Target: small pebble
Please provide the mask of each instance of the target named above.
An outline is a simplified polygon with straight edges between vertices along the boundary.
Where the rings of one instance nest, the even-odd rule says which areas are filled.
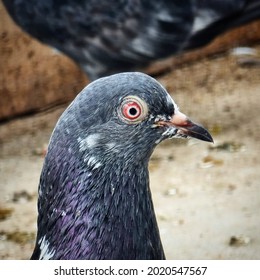
[[[236,247],[248,245],[251,241],[250,237],[245,236],[241,235],[239,236],[232,236],[229,241],[229,245],[232,246]]]

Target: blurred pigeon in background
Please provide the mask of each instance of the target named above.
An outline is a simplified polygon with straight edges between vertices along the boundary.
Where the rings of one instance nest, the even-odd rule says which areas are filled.
[[[61,1],[55,0],[3,0],[8,11],[16,23],[35,38],[61,51],[73,59],[85,72],[92,80],[110,74],[133,69],[144,66],[157,59],[164,58],[180,52],[204,46],[220,34],[230,29],[260,18],[260,0],[159,0],[155,1],[147,0],[102,0],[98,1],[92,0],[83,0],[77,1],[65,0]]]
[[[148,161],[157,144],[166,139],[179,137],[184,138],[193,137],[204,141],[213,142],[212,138],[205,128],[193,122],[179,111],[178,107],[163,87],[152,78],[145,74],[128,72],[114,75],[96,80],[87,86],[75,99],[62,115],[59,120],[51,137],[40,180],[38,204],[38,229],[35,249],[31,259],[164,259],[165,257],[161,242],[153,205],[149,184]]]

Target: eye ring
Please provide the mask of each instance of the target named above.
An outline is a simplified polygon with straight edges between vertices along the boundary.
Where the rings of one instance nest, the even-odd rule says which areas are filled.
[[[148,112],[148,108],[146,102],[140,98],[136,96],[128,96],[123,99],[123,100],[119,108],[119,115],[123,121],[124,121],[130,124],[134,124],[139,123],[144,120],[147,116]]]

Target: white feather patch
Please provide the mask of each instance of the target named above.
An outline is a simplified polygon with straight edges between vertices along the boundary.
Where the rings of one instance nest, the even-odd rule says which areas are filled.
[[[88,136],[84,139],[80,138],[80,137],[77,139],[79,144],[79,149],[80,151],[84,151],[88,149],[91,149],[97,145],[98,141],[98,140],[100,137],[101,136],[97,133],[93,134],[92,134]]]
[[[86,162],[88,166],[93,167],[91,168],[96,169],[99,168],[102,164],[93,156],[89,156],[91,157],[85,157],[84,162]]]
[[[50,244],[46,238],[46,236],[45,236],[39,240],[38,244],[40,245],[40,249],[41,251],[39,259],[42,260],[47,260],[51,259],[54,255],[55,254],[55,250],[53,247],[50,251],[49,249],[49,246]]]

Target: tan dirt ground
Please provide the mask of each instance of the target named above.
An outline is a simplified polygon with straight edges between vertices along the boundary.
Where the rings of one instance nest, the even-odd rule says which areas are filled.
[[[162,239],[168,259],[260,259],[260,159],[259,155],[260,147],[260,67],[239,67],[236,59],[228,53],[217,57],[200,61],[170,72],[160,77],[159,81],[168,89],[183,112],[195,120],[207,126],[214,136],[215,145],[191,140],[171,140],[161,144],[152,157],[150,167],[150,176],[152,192]],[[65,107],[60,108],[36,115],[11,121],[0,126],[0,259],[28,259],[33,251],[36,226],[37,188],[43,161],[43,153],[55,123]],[[260,53],[260,46],[254,48]]]

